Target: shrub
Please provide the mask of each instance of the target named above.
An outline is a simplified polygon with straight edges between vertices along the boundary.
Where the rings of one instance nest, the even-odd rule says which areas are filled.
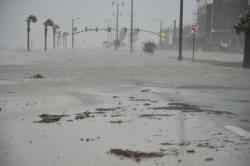
[[[143,47],[143,51],[147,53],[152,53],[153,54],[156,48],[156,44],[153,42],[145,42]]]

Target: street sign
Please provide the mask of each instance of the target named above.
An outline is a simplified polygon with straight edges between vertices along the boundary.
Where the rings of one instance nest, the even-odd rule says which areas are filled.
[[[192,60],[194,63],[194,59],[195,45],[195,36],[198,32],[198,25],[194,25],[191,27],[191,31],[193,38],[193,53]]]
[[[197,34],[198,32],[198,25],[193,25],[191,28],[191,33],[193,34]]]

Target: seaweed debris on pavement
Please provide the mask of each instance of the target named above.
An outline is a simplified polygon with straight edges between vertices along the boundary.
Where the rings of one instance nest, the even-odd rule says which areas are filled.
[[[164,155],[170,155],[177,156],[179,154],[178,149],[174,148],[170,149],[160,149],[163,154],[164,152]]]
[[[197,147],[201,147],[213,149],[218,148],[215,146],[211,145],[207,142],[205,143],[201,144],[203,143],[201,143],[197,145]]]
[[[95,116],[94,117],[93,113],[86,111],[86,112],[75,114],[75,120],[79,120],[87,118],[94,118]]]
[[[203,112],[208,114],[223,115],[231,115],[236,116],[236,114],[229,112],[225,111],[221,111],[208,109],[204,106],[199,106],[185,103],[175,102],[171,102],[167,104],[169,105],[168,106],[154,107],[153,107],[149,109],[156,110],[168,110],[173,111],[175,110],[180,111],[185,113],[189,113],[196,112],[196,113]]]
[[[137,117],[141,117],[144,118],[142,117],[148,118],[161,117],[169,117],[174,115],[168,114],[142,114]]]
[[[155,110],[159,109],[174,110],[178,110],[184,112],[204,112],[205,110],[200,108],[199,106],[189,104],[185,103],[182,103],[175,102],[171,103],[168,103],[168,106],[166,107],[159,107],[151,108]]]
[[[205,161],[207,162],[215,160],[212,158],[206,158]]]
[[[39,74],[36,74],[29,77],[31,78],[37,79],[46,78],[44,76],[38,73]]]
[[[146,92],[150,92],[152,90],[150,89],[145,89],[141,90],[142,93]]]
[[[96,108],[96,111],[101,112],[105,112],[112,111],[110,112],[115,111],[119,109],[122,109],[122,107],[112,107],[108,108]]]
[[[164,153],[160,152],[148,152],[134,151],[130,150],[116,149],[111,149],[110,152],[111,154],[115,154],[115,155],[124,157],[131,158],[136,161],[139,162],[140,162],[142,158],[148,158],[163,157],[164,155]]]
[[[118,120],[116,121],[108,121],[111,123],[116,124],[120,124],[129,122],[133,122],[132,121],[128,121]]]
[[[55,115],[45,114],[41,114],[39,117],[42,119],[38,121],[34,121],[34,123],[52,123],[57,122],[63,117],[69,116],[67,115],[62,114],[60,115]]]

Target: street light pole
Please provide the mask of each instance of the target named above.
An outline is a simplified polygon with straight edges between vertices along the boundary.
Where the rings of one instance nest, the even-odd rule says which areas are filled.
[[[107,19],[104,21],[108,23],[107,33],[108,31],[108,49],[110,46],[111,41],[110,43],[111,38],[111,35],[109,35],[113,32],[110,33],[109,28],[111,26],[112,20],[111,19],[109,20]]]
[[[114,49],[115,50],[116,49],[115,46],[115,31],[112,30],[111,32],[112,36],[111,38]],[[116,28],[115,27],[115,25],[112,25],[112,29]]]
[[[133,0],[131,0],[131,32],[130,36],[131,34],[130,39],[130,50],[132,54],[133,50]]]
[[[74,49],[74,39],[75,31],[77,31],[77,30],[74,24],[75,24],[75,20],[79,20],[82,18],[80,17],[75,17],[77,18],[72,18],[72,49]]]
[[[163,45],[162,44],[162,30],[163,20],[161,19],[162,20],[155,19],[156,22],[160,23],[160,27],[159,38],[159,46]]]
[[[180,0],[180,16],[179,31],[179,55],[178,59],[179,61],[183,60],[182,51],[182,42],[183,28],[183,0]]]
[[[162,24],[163,24],[161,19],[160,24],[160,48],[162,44]]]

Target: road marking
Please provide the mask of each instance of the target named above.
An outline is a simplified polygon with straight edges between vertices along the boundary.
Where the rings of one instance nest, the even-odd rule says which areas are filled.
[[[223,127],[225,127],[225,128],[237,134],[246,138],[250,138],[250,132],[249,132],[245,130],[243,130],[243,129],[236,126],[227,125]]]

